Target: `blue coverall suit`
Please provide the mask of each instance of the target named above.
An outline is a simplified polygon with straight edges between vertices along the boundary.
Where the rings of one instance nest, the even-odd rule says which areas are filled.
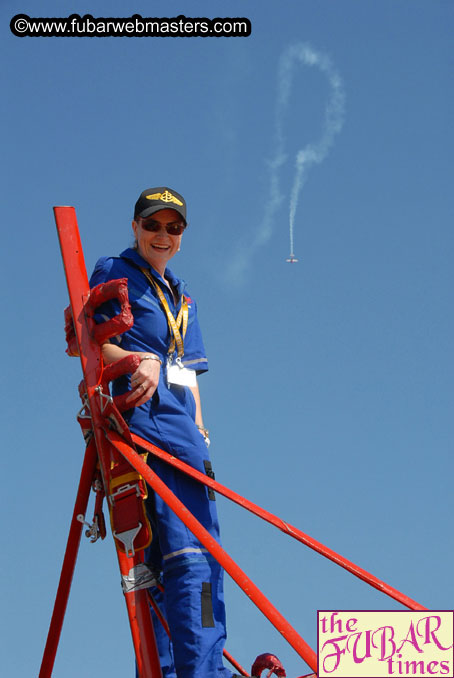
[[[222,568],[158,495],[150,492],[153,509],[151,517],[153,539],[146,556],[148,563],[155,571],[162,572],[165,590],[163,600],[157,588],[152,589],[153,595],[162,606],[170,628],[172,643],[156,618],[154,625],[164,678],[231,678],[232,674],[222,663],[222,653],[226,635]],[[176,307],[172,294],[160,275],[131,247],[116,257],[104,257],[98,260],[90,282],[91,287],[111,279],[127,278],[130,302],[134,319],[133,327],[114,340],[123,350],[151,352],[159,356],[163,364],[158,387],[152,399],[140,406],[127,411],[123,414],[132,431],[202,472],[207,472],[204,464],[209,458],[204,440],[195,424],[195,401],[192,393],[187,386],[167,385],[165,372],[170,336],[167,319],[156,292],[139,267],[146,268],[160,286],[176,318],[186,284],[167,269],[165,275],[177,293],[178,303]],[[219,528],[215,502],[209,498],[207,488],[149,454],[148,464],[188,508],[215,539],[219,542]],[[195,303],[185,293],[189,306],[188,324],[184,344],[183,365],[200,373],[208,369]],[[118,301],[104,303],[97,311],[96,321],[106,320],[119,312]],[[130,376],[119,378],[114,384],[113,391],[116,396],[130,388]]]

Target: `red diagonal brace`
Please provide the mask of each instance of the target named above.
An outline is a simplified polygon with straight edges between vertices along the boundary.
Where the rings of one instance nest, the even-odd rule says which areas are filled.
[[[303,658],[313,671],[317,671],[317,661],[316,654],[310,647],[226,552],[164,483],[148,466],[143,460],[116,432],[109,430],[106,434],[107,439],[129,462],[144,478],[153,490],[159,495],[205,547],[216,559],[227,572],[302,658]]]
[[[132,438],[135,444],[214,490],[278,528],[283,532],[317,552],[353,574],[378,590],[399,602],[410,609],[419,610],[428,609],[345,558],[304,533],[300,530],[250,501],[173,456],[167,453],[136,434],[132,433]]]
[[[50,678],[52,672],[68,600],[75,567],[83,525],[77,518],[78,515],[85,516],[90,494],[92,479],[96,468],[97,454],[95,445],[93,440],[87,447],[81,473],[72,519],[55,602],[39,675],[39,678]]]

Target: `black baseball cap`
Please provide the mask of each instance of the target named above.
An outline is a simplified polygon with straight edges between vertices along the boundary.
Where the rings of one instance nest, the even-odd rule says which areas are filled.
[[[183,197],[177,192],[167,187],[155,187],[144,190],[139,197],[135,205],[134,214],[134,219],[137,217],[145,218],[162,209],[173,209],[181,215],[186,223],[186,203]]]

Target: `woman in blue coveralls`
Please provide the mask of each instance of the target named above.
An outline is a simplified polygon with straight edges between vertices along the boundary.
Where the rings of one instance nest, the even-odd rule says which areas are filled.
[[[156,187],[143,191],[136,203],[132,225],[136,246],[127,249],[117,257],[102,257],[97,263],[90,281],[91,286],[113,279],[127,278],[134,325],[130,330],[103,346],[103,360],[108,364],[132,353],[143,358],[132,377],[123,377],[116,381],[113,388],[115,395],[131,389],[131,401],[138,399],[134,407],[124,414],[132,431],[204,473],[211,470],[207,449],[208,433],[204,427],[196,375],[208,370],[195,304],[186,291],[185,283],[167,268],[167,264],[180,248],[183,231],[186,227],[186,203],[180,194],[166,187]],[[217,562],[159,497],[151,492],[153,538],[146,560],[155,573],[162,573],[164,588],[163,598],[155,586],[151,591],[162,607],[170,628],[172,643],[155,617],[154,625],[164,678],[231,678],[232,673],[222,665],[222,655],[225,638],[225,613],[223,597],[223,571]],[[219,542],[219,530],[214,499],[205,487],[150,455],[148,461],[150,466]],[[99,309],[100,318],[106,319],[118,313],[117,302],[108,302]]]

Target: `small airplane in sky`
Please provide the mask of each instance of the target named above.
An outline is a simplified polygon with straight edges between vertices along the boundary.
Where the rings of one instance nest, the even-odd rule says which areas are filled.
[[[288,263],[292,263],[291,264],[299,262],[298,261],[298,260],[293,253],[292,251],[289,256],[290,257],[286,259],[287,264]]]

